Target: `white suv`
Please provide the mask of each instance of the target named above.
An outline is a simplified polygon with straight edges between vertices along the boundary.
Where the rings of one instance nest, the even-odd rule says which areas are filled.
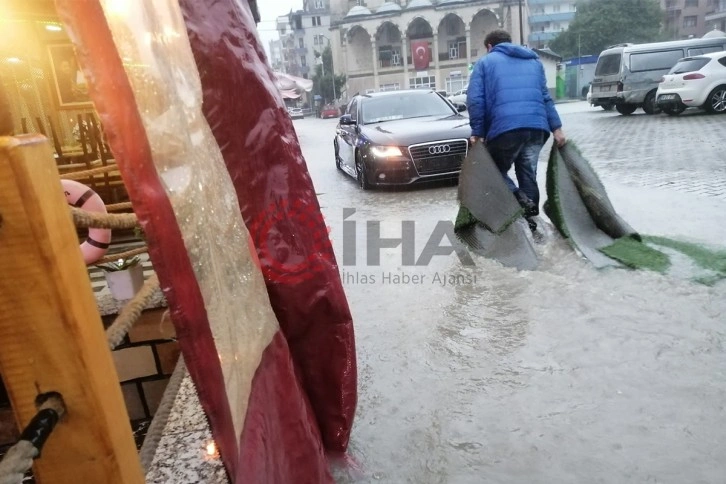
[[[680,59],[676,65],[661,79],[656,95],[657,104],[666,113],[670,115],[678,115],[688,107],[699,107],[713,113],[726,113],[726,52],[716,52]]]

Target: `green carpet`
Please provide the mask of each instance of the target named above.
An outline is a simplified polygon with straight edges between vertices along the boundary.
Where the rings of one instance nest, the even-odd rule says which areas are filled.
[[[668,273],[671,269],[675,274],[687,273],[691,281],[708,286],[712,286],[726,278],[726,251],[710,249],[698,244],[671,239],[659,236],[644,236],[642,243],[630,238],[624,237],[618,240],[613,244],[600,250],[605,254],[631,268],[650,270],[662,273]],[[686,260],[692,263],[689,267],[673,267],[673,261],[667,254],[662,251],[667,248],[685,256]]]
[[[645,269],[662,273],[665,273],[671,265],[670,258],[665,254],[641,242],[629,237],[623,237],[618,239],[611,245],[600,249],[604,254],[622,263],[628,267],[635,269]]]

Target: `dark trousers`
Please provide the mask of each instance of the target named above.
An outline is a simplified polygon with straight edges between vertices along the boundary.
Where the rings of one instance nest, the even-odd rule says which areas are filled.
[[[487,148],[509,187],[516,196],[520,190],[531,201],[538,210],[540,197],[537,182],[537,167],[539,155],[550,133],[541,130],[527,129],[521,129],[504,133],[491,140],[487,140]],[[518,187],[507,174],[514,164]]]

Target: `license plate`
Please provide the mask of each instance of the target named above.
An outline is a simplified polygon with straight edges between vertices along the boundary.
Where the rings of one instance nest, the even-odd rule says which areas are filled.
[[[658,100],[672,100],[676,99],[676,95],[674,94],[667,94],[659,96]]]
[[[611,86],[604,86],[600,87],[600,92],[609,92],[611,88]]]

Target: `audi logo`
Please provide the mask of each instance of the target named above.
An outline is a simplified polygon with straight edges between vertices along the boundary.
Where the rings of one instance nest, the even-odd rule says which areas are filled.
[[[444,154],[449,153],[451,150],[451,146],[447,144],[448,145],[438,145],[430,146],[428,149],[429,153],[433,155]]]

